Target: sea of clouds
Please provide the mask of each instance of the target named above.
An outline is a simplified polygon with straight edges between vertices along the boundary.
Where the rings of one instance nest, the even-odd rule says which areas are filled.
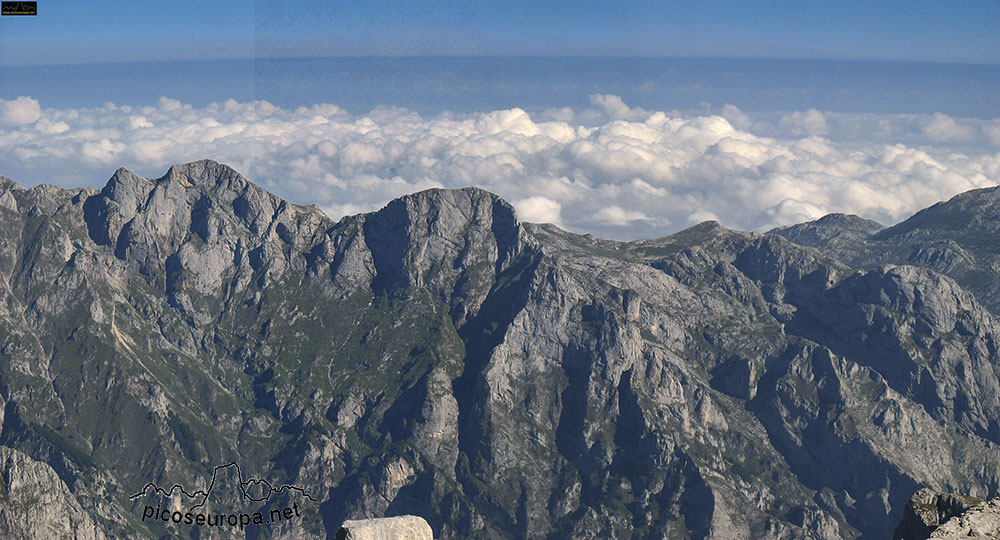
[[[614,95],[593,95],[590,108],[575,110],[566,108],[528,113],[518,108],[461,115],[448,113],[428,118],[401,108],[380,108],[355,116],[330,103],[284,110],[265,101],[242,103],[231,100],[198,108],[164,97],[154,106],[121,106],[109,103],[100,108],[52,109],[28,96],[0,101],[0,173],[28,186],[43,182],[70,187],[89,185],[99,187],[119,165],[151,178],[160,177],[169,165],[207,158],[228,164],[267,189],[293,202],[317,204],[333,218],[377,209],[395,197],[427,188],[479,186],[511,201],[523,221],[555,223],[571,231],[618,239],[649,238],[668,234],[712,218],[731,228],[758,230],[815,219],[831,212],[853,213],[890,225],[920,209],[967,190],[1000,184],[1000,119],[953,118],[942,114],[908,115],[838,114],[814,110],[750,115],[731,105],[696,112],[654,111],[631,107]]]

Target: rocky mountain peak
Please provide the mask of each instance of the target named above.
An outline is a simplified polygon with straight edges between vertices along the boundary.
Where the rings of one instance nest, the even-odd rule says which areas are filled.
[[[718,238],[727,236],[735,233],[715,220],[709,220],[697,224],[682,230],[667,237],[657,240],[664,241],[680,245],[694,245],[706,243]]]
[[[477,273],[479,277],[493,276],[520,248],[521,227],[510,204],[493,194],[477,188],[464,188],[456,190],[430,189],[394,200],[380,210],[362,217],[365,244],[370,251],[380,287],[407,287],[436,283],[440,286],[456,283],[459,277],[471,268],[488,269],[487,273]]]
[[[249,181],[229,166],[205,159],[199,161],[171,166],[164,176],[156,180],[156,184],[165,183],[175,183],[187,189],[195,189],[210,196],[227,205],[242,195],[260,199],[263,198],[278,199],[258,186]]]
[[[814,221],[774,229],[768,232],[784,237],[796,243],[815,247],[832,245],[847,246],[855,244],[882,230],[884,226],[875,221],[862,218],[858,216],[839,213],[832,213]]]
[[[144,205],[151,190],[156,186],[155,182],[136,174],[124,168],[119,168],[106,183],[100,194],[118,205],[123,206],[133,211],[137,210]]]
[[[826,215],[811,223],[818,225],[868,232],[884,228],[884,226],[875,221],[863,218],[854,214],[834,213]]]
[[[430,189],[402,197],[390,203],[384,208],[371,216],[400,217],[405,212],[406,225],[411,233],[418,236],[434,235],[457,240],[466,233],[482,230],[501,235],[510,234],[519,226],[513,207],[496,195],[476,187],[467,187],[459,189]]]
[[[174,165],[170,167],[166,173],[159,181],[179,181],[189,183],[193,185],[214,186],[222,181],[239,175],[235,170],[228,166],[208,159]]]
[[[924,236],[937,234],[943,231],[963,231],[977,233],[988,232],[995,236],[1000,230],[1000,186],[996,187],[976,189],[955,196],[947,201],[938,203],[917,213],[900,223],[882,231],[876,236],[881,239],[896,238],[916,234]]]
[[[0,191],[6,191],[16,187],[21,187],[14,181],[4,176],[0,175]]]

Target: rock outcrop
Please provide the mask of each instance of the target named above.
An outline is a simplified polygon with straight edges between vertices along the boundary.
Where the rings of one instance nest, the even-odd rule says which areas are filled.
[[[916,492],[909,500],[904,510],[903,517],[893,535],[893,540],[926,540],[939,526],[948,521],[983,503],[980,499],[957,494],[941,494],[925,488]]]
[[[959,516],[954,517],[940,526],[928,538],[935,540],[966,540],[971,538],[990,539],[1000,539],[1000,499],[996,499],[974,507]]]
[[[424,519],[417,516],[408,515],[394,517],[357,520],[349,520],[345,522],[335,536],[335,540],[433,540],[433,533],[430,527]]]
[[[0,537],[13,539],[44,538],[71,538],[79,540],[102,540],[106,537],[88,513],[82,507],[65,484],[48,464],[35,461],[20,451],[0,446],[0,469],[2,473],[0,480]]]

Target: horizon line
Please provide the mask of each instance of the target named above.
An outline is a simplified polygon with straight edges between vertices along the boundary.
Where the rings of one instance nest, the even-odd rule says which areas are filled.
[[[0,69],[18,68],[72,67],[123,65],[236,62],[326,60],[418,60],[422,59],[459,60],[485,59],[492,60],[624,60],[728,61],[763,62],[806,62],[860,64],[905,64],[1000,68],[1000,61],[990,62],[927,59],[849,58],[777,56],[770,57],[756,56],[645,55],[513,55],[491,54],[427,54],[423,55],[401,54],[373,54],[366,55],[292,56],[269,56],[126,60],[87,61],[83,62],[47,62],[28,64],[8,64],[0,62]]]

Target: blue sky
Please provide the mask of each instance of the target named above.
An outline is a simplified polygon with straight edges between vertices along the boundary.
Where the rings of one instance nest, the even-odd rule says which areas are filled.
[[[871,2],[791,1],[713,1],[627,2],[582,0],[547,2],[518,1],[510,2],[421,2],[394,0],[379,2],[340,3],[334,8],[323,8],[324,2],[300,2],[297,9],[257,15],[258,44],[265,56],[295,56],[304,46],[289,39],[290,35],[309,36],[303,50],[314,55],[431,55],[454,54],[489,55],[546,55],[681,56],[919,60],[995,63],[1000,57],[1000,38],[995,28],[1000,19],[1000,3],[993,1],[948,2],[894,1]]]
[[[218,1],[124,2],[61,0],[39,0],[39,16],[0,18],[0,65],[19,65],[127,61],[318,56],[488,55],[493,56],[670,56],[850,59],[1000,63],[1000,3],[993,0],[839,2],[827,1],[714,1],[626,2],[581,0],[544,2],[516,1],[430,1],[396,0],[361,2],[263,2]]]
[[[162,60],[182,60],[206,58],[251,58],[254,53],[254,7],[249,2],[227,1],[198,2],[187,0],[149,2],[54,0],[38,0],[38,16],[0,17],[0,65],[33,65]]]

